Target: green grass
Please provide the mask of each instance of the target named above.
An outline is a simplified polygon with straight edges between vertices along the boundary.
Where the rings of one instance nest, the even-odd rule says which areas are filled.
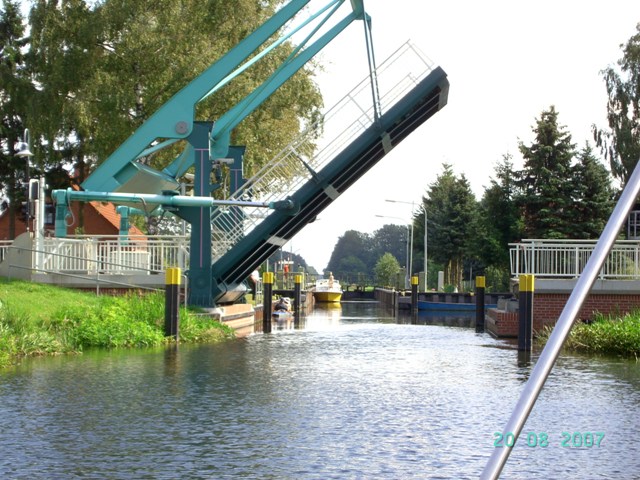
[[[0,367],[15,363],[20,357],[80,352],[88,348],[125,348],[158,346],[170,343],[174,340],[164,336],[164,294],[130,295],[117,297],[101,296],[58,287],[19,281],[0,280]],[[233,337],[234,333],[231,328],[209,318],[197,316],[195,312],[181,308],[180,317],[180,341],[184,343],[221,341]]]
[[[592,323],[578,323],[573,327],[565,344],[565,348],[572,351],[597,354],[640,358],[640,310],[625,315],[621,318],[612,316],[597,315]],[[551,332],[551,328],[546,327],[539,335],[540,342],[546,343]]]

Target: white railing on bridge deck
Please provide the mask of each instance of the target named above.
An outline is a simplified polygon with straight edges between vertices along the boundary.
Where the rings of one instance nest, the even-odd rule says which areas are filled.
[[[517,276],[521,274],[531,274],[543,278],[576,278],[581,274],[598,240],[566,240],[526,239],[518,243],[510,244],[510,259],[512,276]],[[604,279],[635,280],[640,278],[640,241],[622,240],[615,243],[600,272],[599,278]]]
[[[168,267],[178,267],[188,270],[189,252],[189,241],[187,237],[177,236],[134,236],[120,237],[112,236],[77,236],[61,238],[49,237],[43,239],[41,256],[42,265],[37,265],[37,269],[46,272],[77,273],[99,273],[110,274],[135,273],[140,274],[164,272]],[[34,259],[36,259],[38,252],[34,252]]]
[[[368,76],[333,107],[324,113],[321,118],[306,128],[304,132],[245,183],[243,187],[231,195],[231,199],[245,200],[254,199],[266,202],[283,200],[302,186],[324,167],[353,140],[374,124],[375,118],[370,80]],[[382,113],[386,112],[433,70],[434,64],[408,41],[377,68],[377,81],[380,94],[380,105]],[[263,209],[230,207],[216,209],[212,216],[214,242],[229,249],[267,217]],[[223,247],[213,253],[215,259],[226,252]]]

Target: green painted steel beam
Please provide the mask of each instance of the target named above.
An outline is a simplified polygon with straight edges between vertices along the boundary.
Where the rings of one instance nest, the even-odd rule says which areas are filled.
[[[166,195],[123,193],[84,191],[75,191],[70,188],[65,190],[53,190],[52,196],[57,206],[68,205],[72,201],[95,201],[119,203],[136,203],[167,206],[170,207],[204,207],[215,206],[233,206],[258,207],[287,210],[288,209],[293,209],[294,205],[290,200],[271,202],[262,202],[234,200],[217,200],[211,197],[182,196],[180,195]]]

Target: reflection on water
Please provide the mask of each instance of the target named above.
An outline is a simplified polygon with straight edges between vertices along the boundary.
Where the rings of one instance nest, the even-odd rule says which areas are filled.
[[[467,316],[446,319],[420,315],[417,324],[379,308],[376,303],[345,303],[335,308],[320,308],[301,320],[299,328],[276,330],[221,344],[138,351],[88,352],[81,356],[39,359],[0,373],[0,475],[4,478],[337,478],[478,478],[493,448],[494,434],[503,428],[530,373],[532,365],[519,365],[513,345],[466,326]],[[640,370],[635,362],[582,356],[561,356],[524,430],[549,437],[547,448],[527,446],[527,437],[519,439],[501,478],[637,478],[640,467],[640,448],[635,440],[640,424]],[[562,433],[605,432],[600,447],[562,448]]]

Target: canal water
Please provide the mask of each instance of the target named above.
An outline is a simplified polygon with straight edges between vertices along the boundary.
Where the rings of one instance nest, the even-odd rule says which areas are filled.
[[[180,346],[177,350],[95,351],[76,356],[36,359],[0,373],[0,478],[38,478],[127,479],[131,478],[380,479],[477,479],[497,442],[512,441],[495,434],[503,429],[533,366],[519,361],[513,343],[475,332],[473,318],[452,316],[396,318],[373,303],[346,303],[335,309],[318,309],[305,318],[302,327],[294,330],[283,324],[270,335],[257,334],[220,345]],[[503,472],[503,479],[561,478],[584,479],[640,479],[640,366],[634,361],[563,355],[554,369]]]

